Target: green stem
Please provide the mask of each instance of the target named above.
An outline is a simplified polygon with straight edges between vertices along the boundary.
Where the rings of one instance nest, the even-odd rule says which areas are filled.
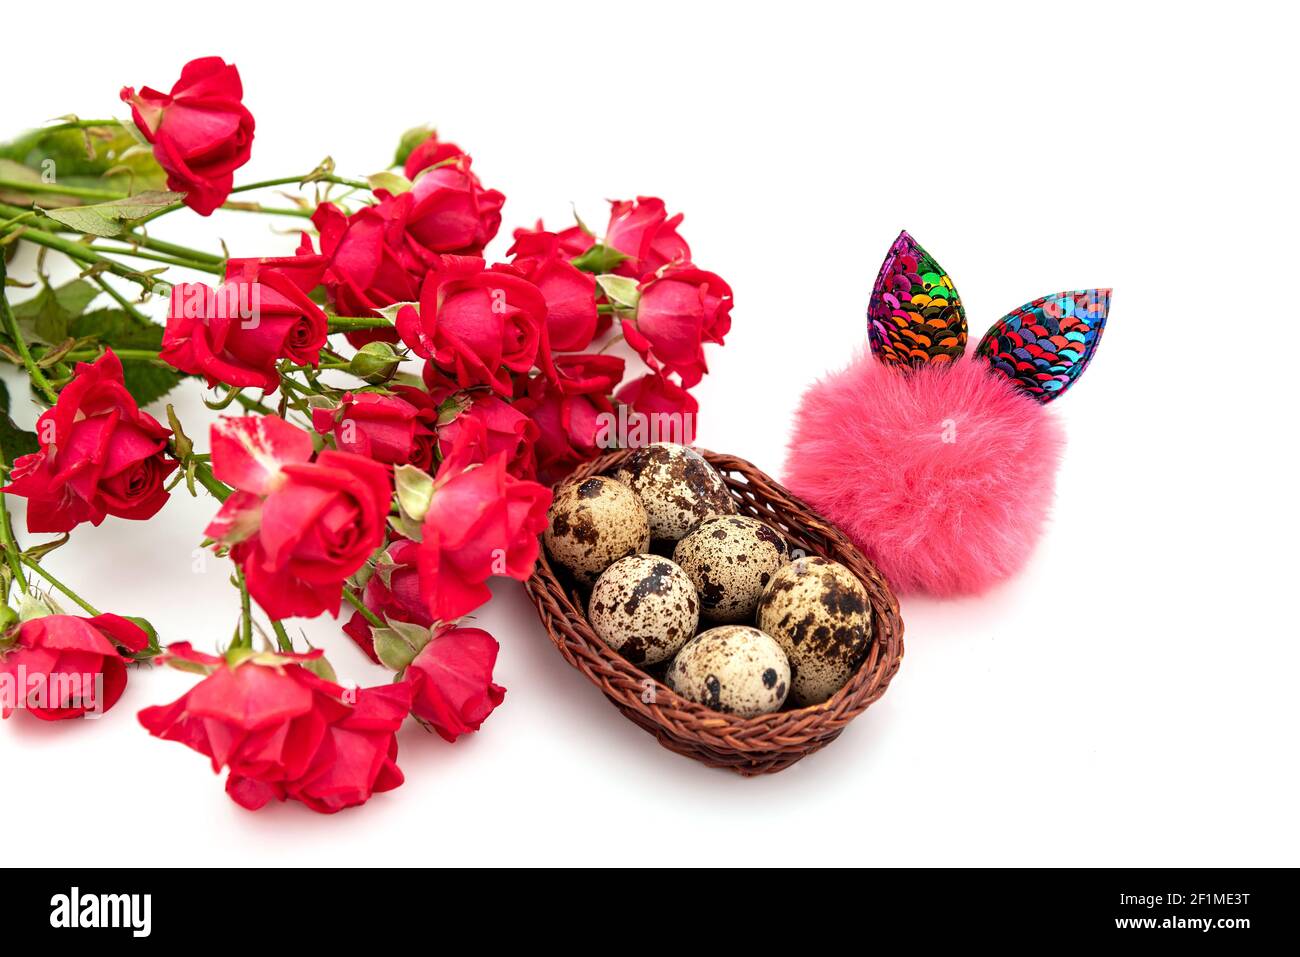
[[[167,364],[160,356],[157,351],[114,347],[113,350],[120,360],[153,361]],[[70,352],[63,357],[64,361],[72,361],[93,362],[104,354],[102,350],[95,351],[76,351]]]
[[[326,361],[316,365],[286,365],[281,367],[281,371],[286,372],[315,372],[329,370],[345,370],[349,369],[351,365],[350,361],[344,360],[342,361]]]
[[[37,562],[25,555],[21,555],[20,560],[31,569],[36,572],[44,578],[59,591],[93,616],[99,616],[101,612],[45,569]]]
[[[124,126],[123,121],[116,119],[94,120],[84,120],[78,119],[60,123],[55,125],[40,128],[39,133],[52,133],[67,130],[95,128],[99,127]]]
[[[134,246],[139,246],[179,258],[221,265],[226,261],[224,256],[214,254],[132,232],[127,232],[119,237],[115,237]]]
[[[4,285],[7,277],[7,272],[3,255],[0,255],[0,316],[6,333],[11,339],[22,360],[32,382],[43,394],[52,406],[59,397],[42,370],[38,366],[33,358],[10,307]]]
[[[220,207],[225,210],[249,212],[270,215],[290,216],[309,219],[313,216],[313,212],[307,209],[283,207],[268,207],[255,203],[241,203],[229,202]]]
[[[226,386],[228,394],[235,391],[235,401],[239,403],[245,410],[256,412],[263,414],[272,414],[273,410],[258,400]]]
[[[217,263],[199,262],[142,250],[129,248],[119,248],[99,246],[88,246],[91,251],[102,254],[124,256],[152,261],[222,276],[225,272],[224,267]]]
[[[93,281],[125,310],[137,324],[144,326],[151,326],[155,325],[148,317],[137,309],[132,303],[101,276],[93,276]]]
[[[236,577],[241,596],[241,641],[244,648],[252,648],[252,623],[251,600],[247,587],[243,571],[240,566],[236,565]]]
[[[0,189],[29,194],[49,194],[99,200],[113,200],[125,198],[129,195],[118,191],[84,187],[61,186],[56,183],[48,183],[40,181],[31,181],[0,178]]]
[[[393,322],[383,317],[353,317],[329,316],[329,332],[336,332],[372,329],[393,328]]]
[[[153,238],[130,231],[126,231],[116,238],[124,242],[181,258],[217,264],[225,263],[224,257],[218,255]],[[26,217],[30,214],[34,215],[31,226],[50,233],[77,233],[74,229],[41,214],[36,210],[21,207],[6,203],[0,203],[0,214],[12,217]],[[8,229],[14,224],[12,220],[3,225],[0,229]],[[147,220],[142,219],[135,222],[141,223]]]
[[[219,501],[224,503],[233,490],[220,481],[216,479],[210,467],[207,463],[195,461],[195,478]]]
[[[58,251],[83,264],[92,265],[103,263],[108,271],[137,283],[147,289],[151,290],[160,281],[152,276],[142,273],[114,260],[108,259],[99,255],[83,244],[43,230],[28,227],[24,228],[23,239]]]
[[[231,190],[231,194],[284,185],[304,185],[308,182],[322,182],[348,186],[355,189],[369,190],[370,186],[367,182],[345,178],[332,174],[324,174],[315,176],[309,173],[301,176],[284,177],[256,182],[235,187]]]
[[[368,623],[377,628],[388,628],[387,624],[366,607],[360,598],[351,589],[344,587],[342,592],[343,598],[357,610]]]
[[[28,589],[25,577],[22,572],[20,554],[7,505],[7,499],[5,493],[0,492],[0,539],[3,543],[6,561],[10,567],[13,579],[18,583],[21,592],[26,593]],[[3,448],[0,446],[0,469],[7,467],[7,461]],[[8,597],[8,589],[6,588],[4,598],[7,603]]]
[[[276,635],[278,647],[282,652],[293,653],[294,649],[293,643],[287,634],[281,620],[271,619],[271,625]]]
[[[304,185],[308,182],[324,182],[348,186],[354,189],[370,190],[369,183],[328,174],[313,176],[313,172],[299,176],[281,177],[233,187],[230,195],[265,188],[289,185]],[[159,209],[136,221],[137,225],[143,225],[159,217],[184,208],[184,202],[175,202]],[[241,208],[234,205],[235,209]]]

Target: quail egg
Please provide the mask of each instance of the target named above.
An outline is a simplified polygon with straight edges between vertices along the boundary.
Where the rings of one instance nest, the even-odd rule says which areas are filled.
[[[676,656],[667,673],[667,684],[680,695],[715,710],[748,717],[778,710],[784,702],[790,685],[790,668],[785,654],[775,640],[756,628],[742,625],[723,625],[703,632],[687,643]]]
[[[558,488],[548,514],[549,524],[544,536],[546,549],[553,559],[566,568],[583,584],[590,584],[611,564],[620,558],[649,551],[649,527],[646,512],[636,495],[625,485],[605,476],[594,476],[586,479],[571,481]]]
[[[639,497],[649,516],[652,540],[662,543],[676,543],[699,521],[715,516],[735,514],[736,504],[721,476],[698,452],[684,446],[660,442],[637,450],[615,471],[615,477],[629,486]]]
[[[694,635],[699,617],[699,605],[695,588],[686,574],[677,564],[660,556],[646,554],[622,558],[610,565],[597,580],[588,603],[588,618],[597,635],[608,645],[634,664],[651,665],[669,658]]]
[[[867,653],[873,635],[872,610],[864,585],[844,565],[819,557],[806,557],[791,561],[774,574],[758,605],[757,626],[777,640],[788,656],[793,677],[791,701],[801,707],[825,701],[847,682]]]
[[[699,592],[702,617],[715,622],[753,622],[760,597],[772,576],[788,559],[788,549],[783,537],[757,519],[741,516],[729,516],[703,521],[677,543],[673,555]]]

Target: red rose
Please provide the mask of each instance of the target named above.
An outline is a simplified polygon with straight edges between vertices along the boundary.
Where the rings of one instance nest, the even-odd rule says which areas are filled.
[[[485,580],[494,575],[511,577],[522,581],[530,575],[538,555],[538,537],[547,525],[546,511],[551,501],[551,491],[535,482],[517,479],[507,471],[507,456],[503,452],[473,466],[471,456],[483,437],[473,435],[473,427],[467,429],[463,440],[443,462],[437,474],[431,502],[423,521],[419,566],[423,594],[435,621],[449,622],[471,612],[491,597]]]
[[[270,415],[220,419],[211,429],[212,466],[215,477],[236,489],[205,532],[210,537],[231,547],[231,558],[243,567],[249,592],[274,620],[296,615],[311,617],[327,611],[337,617],[344,580],[359,569],[383,541],[393,488],[388,470],[376,461],[347,452],[325,450],[312,462],[312,436],[279,418]]]
[[[568,473],[576,465],[604,452],[599,443],[604,417],[613,415],[615,409],[608,396],[623,376],[624,362],[620,357],[604,355],[564,355],[554,357],[554,379],[539,375],[528,382],[526,394],[515,406],[530,417],[539,430],[535,446],[539,479],[550,483]]]
[[[687,391],[665,376],[657,374],[650,374],[630,382],[616,392],[616,398],[630,406],[633,411],[647,415],[666,414],[682,416],[684,421],[693,421],[698,412],[698,401]],[[692,439],[685,438],[675,441],[688,445],[693,444]]]
[[[417,565],[419,550],[418,543],[402,538],[391,543],[378,560],[364,590],[363,601],[367,608],[383,620],[408,622],[428,628],[434,623],[422,595]],[[359,612],[355,611],[343,629],[372,660],[380,663],[375,651],[371,626]]]
[[[492,394],[476,393],[465,398],[470,404],[438,429],[437,437],[441,454],[446,457],[456,445],[474,441],[466,436],[466,429],[480,426],[483,443],[472,459],[480,462],[499,454],[506,454],[507,470],[517,478],[532,478],[534,473],[533,445],[538,433],[536,425],[513,405]]]
[[[486,631],[476,628],[451,628],[435,636],[420,651],[404,672],[404,677],[411,685],[413,714],[449,742],[454,742],[459,735],[477,731],[483,722],[503,701],[506,689],[492,682],[493,670],[499,648],[497,641]]]
[[[684,387],[689,388],[698,383],[707,370],[702,343],[706,341],[722,344],[729,329],[732,294],[730,287],[716,274],[688,266],[668,268],[658,277],[642,283],[635,318],[622,320],[625,339],[654,371],[677,372]]]
[[[382,202],[405,207],[405,231],[415,253],[424,261],[437,254],[452,253],[477,256],[500,228],[504,195],[496,190],[485,190],[471,168],[470,156],[462,154],[441,165],[428,168],[415,177],[411,190],[396,197],[384,198]]]
[[[146,87],[137,95],[131,86],[122,88],[121,99],[130,104],[135,125],[153,148],[154,156],[167,174],[168,189],[186,193],[184,203],[205,217],[224,203],[233,186],[233,172],[248,161],[254,134],[254,119],[242,102],[243,92],[238,70],[218,57],[205,57],[188,62],[168,95]]]
[[[338,315],[364,317],[379,316],[378,310],[399,302],[412,302],[418,298],[423,268],[413,272],[403,247],[404,214],[402,208],[383,203],[362,207],[350,216],[328,201],[319,205],[311,219],[320,234],[321,251],[328,263],[323,279],[328,297]],[[397,334],[391,330],[378,329],[347,333],[348,340],[355,348],[376,340],[397,342]],[[311,252],[311,241],[305,236],[298,252]]]
[[[547,310],[546,322],[549,346],[554,351],[571,352],[587,348],[597,333],[600,318],[596,300],[597,283],[594,276],[575,267],[564,254],[560,237],[553,233],[537,232],[521,235],[521,231],[516,231],[516,242],[507,253],[514,256],[512,263],[524,277],[537,286],[545,299]]]
[[[109,613],[88,618],[60,614],[31,619],[21,624],[8,650],[0,639],[0,715],[7,719],[16,707],[25,707],[34,717],[49,721],[76,718],[89,713],[105,713],[120,699],[127,682],[126,665],[131,659],[122,652],[138,653],[148,646],[147,634],[131,621]]]
[[[315,407],[312,411],[313,426],[319,434],[333,434],[339,450],[358,454],[388,465],[404,464],[411,461],[415,450],[416,407],[399,397],[374,393],[355,393],[347,392],[336,408]]]
[[[404,164],[404,174],[408,180],[414,180],[420,172],[430,167],[461,156],[465,154],[456,144],[439,140],[436,133],[431,133],[428,138],[413,149]]]
[[[534,229],[530,230],[521,228],[515,230],[513,234],[514,243],[507,255],[529,257],[557,255],[570,260],[579,256],[591,248],[594,242],[594,237],[583,225],[577,224],[557,233],[548,232],[544,228],[542,221],[538,220]]]
[[[395,735],[411,706],[411,690],[405,682],[352,691],[319,677],[299,663],[319,657],[319,651],[304,655],[232,652],[229,660],[197,653],[186,643],[169,647],[168,656],[208,675],[175,703],[141,710],[138,720],[155,737],[182,743],[210,759],[214,772],[230,768],[225,790],[236,803],[253,811],[273,800],[295,799],[319,813],[330,813],[365,803],[373,795],[403,784]]]
[[[611,215],[604,243],[629,257],[614,270],[619,274],[641,279],[648,277],[670,263],[690,263],[691,253],[686,241],[676,232],[684,216],[680,214],[668,218],[663,200],[652,197],[639,197],[635,203],[628,201],[611,201]]]
[[[42,414],[35,425],[40,451],[16,458],[10,473],[10,483],[0,491],[28,498],[27,525],[30,532],[67,532],[85,520],[97,526],[109,515],[129,519],[146,519],[158,512],[169,497],[163,481],[179,464],[166,453],[170,431],[140,409],[124,385],[121,361],[110,349],[93,364],[78,363],[72,381],[61,390],[56,405]]]
[[[484,260],[474,257],[436,256],[421,289],[419,307],[407,306],[398,311],[396,325],[402,339],[417,355],[430,360],[440,369],[453,376],[462,388],[486,384],[505,397],[513,393],[508,372],[527,372],[536,361],[541,330],[546,319],[546,302],[537,287],[512,272],[485,269]]]

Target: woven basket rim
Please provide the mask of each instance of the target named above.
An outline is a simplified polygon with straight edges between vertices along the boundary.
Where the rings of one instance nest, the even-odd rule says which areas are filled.
[[[552,640],[574,667],[584,672],[621,709],[640,724],[654,726],[660,739],[676,737],[665,714],[690,725],[689,733],[698,736],[704,748],[743,755],[752,751],[769,751],[775,746],[799,750],[799,739],[807,738],[810,752],[831,740],[845,724],[882,695],[899,667],[903,654],[903,627],[895,595],[874,566],[845,536],[794,494],[741,457],[694,448],[720,472],[744,514],[748,514],[745,488],[776,511],[773,503],[783,506],[781,532],[802,548],[802,536],[812,532],[828,540],[837,556],[866,586],[873,610],[873,640],[867,656],[847,683],[825,702],[746,718],[720,712],[681,697],[660,680],[630,662],[599,639],[589,623],[583,603],[558,577],[544,549],[526,587]],[[635,450],[622,448],[584,463],[554,486],[611,471]],[[556,632],[554,615],[545,607],[548,598],[562,615],[572,642]],[[837,727],[826,738],[818,725],[833,718]],[[653,701],[641,700],[646,680],[654,683]]]

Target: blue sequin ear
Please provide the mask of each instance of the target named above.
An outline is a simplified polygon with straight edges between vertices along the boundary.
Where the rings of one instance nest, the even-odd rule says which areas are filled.
[[[1024,391],[1044,404],[1064,394],[1080,377],[1095,353],[1103,332],[1111,299],[1111,289],[1088,289],[1058,293],[1037,299],[1012,311],[989,330],[976,348],[976,354],[986,359],[994,370],[1010,379]]]

